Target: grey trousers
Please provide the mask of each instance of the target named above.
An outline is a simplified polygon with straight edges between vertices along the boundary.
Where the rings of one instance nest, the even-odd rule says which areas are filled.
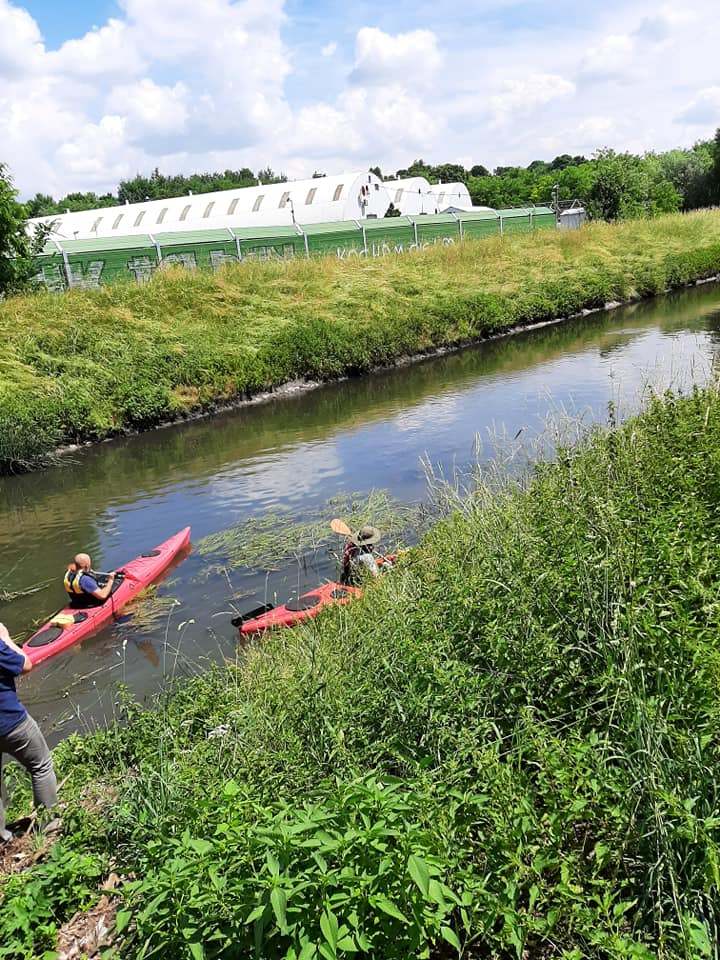
[[[4,752],[9,755],[26,768],[31,777],[34,801],[36,805],[41,805],[49,808],[55,805],[57,798],[57,783],[50,751],[43,735],[34,719],[28,714],[25,719],[7,734],[0,736],[0,839],[7,839],[5,828],[5,811],[3,799],[2,765]]]

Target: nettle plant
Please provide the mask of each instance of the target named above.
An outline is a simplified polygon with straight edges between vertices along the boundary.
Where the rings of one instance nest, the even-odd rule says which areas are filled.
[[[233,780],[224,786],[225,816],[208,839],[193,838],[188,829],[177,839],[160,839],[148,846],[148,857],[157,863],[161,847],[165,856],[162,865],[124,887],[128,907],[118,915],[118,929],[144,944],[148,957],[158,948],[195,958],[242,956],[283,957],[287,960],[331,959],[359,953],[389,958],[430,957],[431,944],[444,943],[453,954],[461,952],[461,938],[471,926],[470,908],[474,898],[469,890],[453,890],[447,885],[448,851],[438,850],[444,840],[422,823],[400,784],[391,780],[372,777],[340,787],[328,804],[313,803],[297,809],[281,803],[272,811],[242,799],[241,789]],[[137,914],[133,908],[136,903],[144,904]]]

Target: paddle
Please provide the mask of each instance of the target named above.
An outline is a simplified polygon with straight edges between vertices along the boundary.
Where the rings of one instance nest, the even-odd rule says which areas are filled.
[[[123,578],[131,580],[135,582],[139,582],[138,578],[122,569],[114,572],[116,578]],[[107,578],[110,576],[110,572],[96,571],[91,571],[90,576]]]
[[[352,536],[352,532],[348,525],[343,521],[337,518],[331,520],[330,527],[334,533],[347,537]]]

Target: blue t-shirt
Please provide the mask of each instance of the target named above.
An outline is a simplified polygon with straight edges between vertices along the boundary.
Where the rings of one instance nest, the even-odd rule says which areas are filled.
[[[0,736],[4,736],[11,731],[26,718],[27,712],[18,699],[15,684],[15,677],[21,675],[24,664],[24,657],[13,650],[0,638]]]
[[[80,578],[79,583],[80,586],[83,591],[88,594],[92,594],[100,588],[97,582],[92,576],[83,573]]]

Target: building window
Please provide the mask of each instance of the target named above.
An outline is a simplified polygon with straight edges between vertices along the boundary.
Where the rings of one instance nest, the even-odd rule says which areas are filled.
[[[333,201],[338,201],[340,198],[345,184],[339,184],[335,189],[333,197]]]
[[[264,195],[259,195],[256,199],[252,208],[252,212],[259,212],[261,204],[264,198]]]
[[[396,191],[394,203],[397,204],[401,202],[403,192],[403,188],[400,188]]]
[[[191,205],[186,205],[183,209],[179,218],[180,221],[184,221],[186,219],[189,212],[191,208]]]
[[[91,232],[97,232],[97,230],[103,218],[104,217],[98,217],[93,224],[92,229],[91,227]]]
[[[167,207],[163,208],[162,208],[159,214],[156,223],[160,225],[163,221],[168,211]]]
[[[116,218],[113,224],[112,230],[116,230],[118,228],[125,214],[121,214],[116,217]]]
[[[285,191],[282,195],[279,204],[279,208],[284,208],[288,204],[290,197],[290,191]]]
[[[317,187],[312,187],[308,192],[305,203],[307,206],[312,204],[317,191]]]
[[[234,213],[238,203],[238,198],[234,198],[231,202],[228,208],[227,215],[231,215]]]
[[[214,200],[208,204],[204,212],[203,217],[204,218],[208,218],[210,215],[215,204]]]
[[[134,226],[136,227],[140,225],[145,215],[145,211],[141,211],[137,216],[134,222]]]

